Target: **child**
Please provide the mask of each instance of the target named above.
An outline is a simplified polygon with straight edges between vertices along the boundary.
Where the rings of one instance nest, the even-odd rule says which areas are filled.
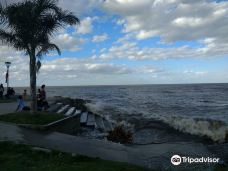
[[[18,97],[18,105],[16,111],[16,112],[19,111],[30,111],[30,109],[27,105],[26,107],[23,99],[21,95],[19,96]]]

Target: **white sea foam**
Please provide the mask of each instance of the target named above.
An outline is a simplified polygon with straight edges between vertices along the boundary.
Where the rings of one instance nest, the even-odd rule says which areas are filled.
[[[208,137],[212,139],[213,141],[222,143],[223,142],[224,142],[228,133],[228,125],[225,123],[221,121],[215,120],[202,119],[194,118],[189,118],[177,116],[165,116],[167,117],[162,117],[162,121],[168,124],[172,127],[182,132],[189,133],[193,135],[207,136]]]
[[[105,106],[106,105],[102,102],[98,102],[94,103],[87,103],[86,105],[89,109],[95,113],[100,113],[98,114],[103,115],[104,110]]]
[[[160,120],[165,123],[177,130],[181,132],[188,133],[193,135],[206,136],[216,142],[220,142],[220,143],[224,142],[228,133],[228,125],[224,121],[216,120],[218,119],[192,118],[184,116],[176,116],[172,115],[166,116],[162,116],[158,114],[152,114],[148,115],[148,113],[143,113],[143,117],[147,118],[151,118],[155,119]],[[89,103],[88,106],[91,110],[100,114],[102,114],[107,117],[108,117],[107,112],[110,113],[111,108],[107,108],[107,104],[100,102],[96,102],[98,103]],[[121,114],[123,112],[126,114],[126,117],[130,117],[130,111],[126,112],[122,111],[121,110]],[[120,110],[120,108],[117,109]]]

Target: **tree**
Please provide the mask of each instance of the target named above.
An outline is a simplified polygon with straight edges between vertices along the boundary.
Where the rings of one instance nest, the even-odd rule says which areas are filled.
[[[53,35],[60,29],[68,25],[74,25],[79,24],[79,20],[72,12],[62,10],[61,8],[57,6],[58,0],[24,0],[23,2],[15,3],[4,7],[1,3],[0,8],[0,20],[1,24],[0,31],[0,38],[2,41],[2,43],[11,46],[17,50],[26,52],[24,53],[29,56],[30,62],[29,69],[30,67],[30,87],[32,100],[31,109],[32,113],[36,113],[37,109],[36,90],[36,81],[37,73],[41,66],[41,57],[47,53],[52,50],[57,50],[58,54],[61,54],[60,50],[57,45],[53,44],[50,40]]]

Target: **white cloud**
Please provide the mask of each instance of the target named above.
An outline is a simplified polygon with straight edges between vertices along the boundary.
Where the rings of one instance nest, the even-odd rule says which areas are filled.
[[[47,60],[43,60],[41,69],[39,75],[38,73],[38,78],[37,85],[41,84],[46,83],[50,85],[62,85],[65,81],[69,84],[80,84],[84,82],[92,84],[102,84],[102,81],[105,82],[108,80],[113,83],[119,79],[123,79],[126,75],[130,79],[130,75],[140,74],[148,74],[154,76],[162,71],[152,66],[142,66],[132,67],[122,64],[117,64],[100,62],[96,59],[88,59],[66,58],[59,58],[61,59],[50,60],[52,61]],[[29,56],[14,56],[10,70],[10,82],[11,86],[19,85],[22,86],[29,85]],[[0,67],[1,73],[0,78],[0,82],[4,82],[6,67]],[[78,82],[79,79],[83,82]],[[8,57],[7,60],[12,58]],[[101,80],[101,82],[98,81]]]
[[[75,12],[73,13],[79,16],[83,15],[84,14],[88,14],[94,9],[98,7],[99,5],[103,0],[66,0],[68,1],[64,0],[59,0],[59,4],[62,8]]]
[[[69,51],[77,51],[86,40],[79,37],[93,32],[95,25],[94,23],[107,22],[103,20],[96,22],[97,18],[92,16],[90,12],[101,4],[104,10],[122,17],[115,19],[116,23],[119,27],[123,26],[122,32],[126,35],[114,43],[112,47],[99,47],[94,53],[92,57],[83,59],[65,58],[48,61],[44,60],[38,79],[38,85],[42,82],[48,82],[53,85],[58,85],[66,82],[66,84],[104,84],[108,82],[116,84],[127,83],[148,83],[149,78],[152,80],[158,80],[158,83],[176,82],[198,82],[202,80],[204,82],[211,80],[211,82],[218,82],[226,78],[227,69],[213,73],[211,70],[205,71],[201,68],[194,70],[189,67],[185,68],[179,72],[174,69],[168,70],[162,63],[163,61],[153,62],[161,64],[165,68],[160,68],[148,65],[144,66],[139,62],[134,68],[127,65],[114,64],[109,62],[110,59],[145,60],[156,60],[175,59],[198,58],[219,57],[217,56],[227,57],[228,51],[228,39],[227,35],[228,25],[228,1],[218,3],[206,0],[107,0],[76,0],[68,1],[60,0],[59,2],[61,7],[74,12],[81,20],[81,25],[74,28],[76,33],[69,33],[62,29],[56,37],[54,37],[54,41],[61,49]],[[10,73],[10,78],[13,85],[28,84],[29,76],[28,57],[5,46],[0,46],[0,60],[1,64],[0,69],[0,81],[4,80],[5,68],[4,62],[7,60],[12,61]],[[152,47],[148,43],[147,47],[140,47],[140,41],[155,36],[161,37],[163,43],[170,44],[165,48]],[[202,46],[170,46],[177,41],[190,41],[199,42]],[[97,42],[101,42],[107,40],[109,36],[105,34],[93,35],[92,41]],[[96,25],[99,30],[101,25]],[[17,0],[9,0],[8,3]],[[101,32],[105,32],[104,27]],[[81,16],[89,16],[84,18]],[[96,54],[98,51],[100,55]]]
[[[15,55],[13,56],[6,56],[5,59],[6,61],[10,61],[12,63],[10,67],[10,72],[9,76],[10,82],[10,86],[13,86],[18,85],[19,82],[23,83],[25,85],[27,84],[28,86],[29,74],[29,57],[27,56],[19,55],[15,56]],[[5,78],[6,68],[3,62],[0,62],[0,83],[5,83]]]
[[[197,76],[201,77],[206,75],[209,73],[206,71],[196,71],[190,70],[186,70],[182,73],[185,74],[189,76]]]
[[[135,42],[129,42],[125,41],[118,44],[114,45],[106,52],[100,54],[99,58],[105,60],[110,60],[115,58],[118,59],[118,58],[121,59],[123,58],[133,60],[145,60],[149,59],[153,60],[162,59],[168,58],[168,56],[166,55],[168,51],[167,50],[165,51],[161,48],[162,49],[158,48],[155,51],[155,48],[148,48],[140,49]],[[169,57],[171,57],[170,55]]]
[[[84,39],[80,38],[75,35],[72,35],[68,33],[63,33],[61,34],[60,34],[55,37],[54,38],[53,42],[63,50],[76,51],[78,51],[80,49],[80,45],[82,45],[85,41]]]
[[[123,17],[118,23],[124,23],[124,33],[134,33],[136,38],[140,39],[144,39],[149,38],[155,36],[160,36],[164,42],[188,41],[204,39],[209,37],[213,37],[220,41],[227,42],[227,38],[228,22],[227,18],[228,14],[228,2],[224,1],[224,2],[217,3],[213,1],[200,0],[196,1],[176,0],[146,0],[134,1],[129,0],[125,1],[117,0],[106,0],[103,4],[104,9],[112,13],[119,14]]]
[[[13,59],[14,56],[17,56],[21,54],[21,52],[19,52],[10,47],[3,45],[0,44],[0,62],[4,62],[10,58],[10,60]]]
[[[78,31],[75,31],[79,34],[87,34],[92,32],[93,30],[93,24],[92,26],[93,19],[91,17],[87,17],[82,20],[81,21],[79,26],[77,26],[76,30]]]
[[[112,47],[105,51],[102,51],[98,58],[105,60],[118,59],[140,60],[155,60],[176,59],[197,58],[205,58],[207,59],[217,57],[221,57],[227,54],[228,54],[228,49],[225,47],[228,47],[228,43],[218,43],[216,39],[214,38],[210,38],[202,40],[201,43],[203,43],[203,47],[192,47],[184,45],[179,47],[168,47],[164,48],[152,47],[148,47],[140,48],[137,43],[138,42],[131,41],[124,38],[123,38],[114,43]]]
[[[136,36],[137,39],[140,40],[146,39],[157,35],[157,32],[155,31],[148,31],[143,30],[139,31],[139,32]]]
[[[9,4],[22,1],[23,0],[0,0],[0,3],[3,5],[7,5],[5,4],[9,5]]]
[[[108,39],[108,35],[105,33],[101,35],[97,35],[93,36],[92,41],[95,42],[102,42]]]
[[[68,58],[61,58],[63,59],[59,59],[51,61],[44,61],[43,64],[41,71],[43,72],[58,73],[58,72],[62,73],[63,76],[67,74],[68,73],[76,73],[81,75],[90,74],[127,74],[132,72],[132,70],[131,69],[124,65],[118,65],[107,63],[97,63],[96,61],[88,60],[83,60]]]

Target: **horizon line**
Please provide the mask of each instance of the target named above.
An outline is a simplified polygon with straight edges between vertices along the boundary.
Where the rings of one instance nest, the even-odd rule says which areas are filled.
[[[155,85],[193,85],[208,84],[228,84],[228,82],[222,82],[218,83],[219,82],[215,83],[156,83],[140,84],[112,84],[96,85],[97,84],[91,85],[48,85],[46,84],[47,87],[90,87],[105,86],[148,86],[152,85],[150,86]],[[29,86],[15,86],[12,88],[19,88],[28,87],[29,89]],[[39,87],[38,85],[37,87]]]

